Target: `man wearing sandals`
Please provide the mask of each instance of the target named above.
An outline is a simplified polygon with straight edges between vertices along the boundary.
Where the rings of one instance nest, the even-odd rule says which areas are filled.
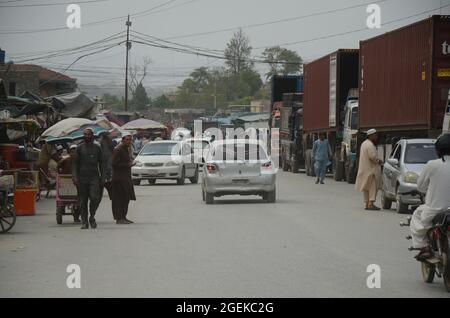
[[[364,196],[365,210],[380,210],[380,208],[374,205],[381,182],[381,166],[382,162],[378,157],[377,149],[375,145],[378,138],[377,131],[374,129],[370,129],[367,133],[367,139],[362,143],[360,151],[359,166],[355,187],[358,191],[363,192]]]

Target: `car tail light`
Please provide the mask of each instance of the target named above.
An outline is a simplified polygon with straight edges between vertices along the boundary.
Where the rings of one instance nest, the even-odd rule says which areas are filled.
[[[266,162],[261,165],[261,170],[265,171],[270,170],[272,170],[272,162],[270,161],[268,162]]]
[[[207,164],[206,167],[208,172],[211,173],[216,173],[217,171],[217,166],[214,164]]]

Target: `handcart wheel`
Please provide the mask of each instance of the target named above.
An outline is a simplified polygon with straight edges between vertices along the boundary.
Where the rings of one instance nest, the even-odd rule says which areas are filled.
[[[61,225],[63,222],[63,216],[64,210],[63,212],[64,207],[57,207],[56,216],[56,220],[58,225]]]
[[[15,224],[16,220],[16,213],[14,207],[8,203],[6,206],[1,208],[0,213],[0,233],[5,233],[9,231]]]

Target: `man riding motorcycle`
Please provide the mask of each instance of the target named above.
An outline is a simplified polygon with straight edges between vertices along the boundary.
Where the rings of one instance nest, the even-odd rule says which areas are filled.
[[[410,227],[413,245],[414,248],[420,248],[420,252],[416,257],[417,260],[422,261],[432,256],[428,244],[426,236],[427,231],[432,227],[432,220],[436,215],[450,207],[450,133],[445,133],[438,138],[435,144],[436,151],[439,159],[429,161],[426,165],[417,182],[419,192],[426,193],[425,203],[417,208],[412,217]]]

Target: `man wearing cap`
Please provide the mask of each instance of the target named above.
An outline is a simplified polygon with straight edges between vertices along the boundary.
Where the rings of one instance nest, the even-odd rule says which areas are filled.
[[[86,128],[84,131],[84,143],[77,147],[76,157],[73,164],[72,175],[74,183],[76,184],[79,190],[82,225],[81,229],[89,229],[89,223],[92,228],[96,228],[95,214],[101,200],[101,185],[105,183],[104,174],[104,170],[101,147],[98,143],[94,142],[94,134],[92,128]],[[89,202],[89,213],[90,215],[88,224],[88,200]]]
[[[112,208],[113,216],[117,224],[129,224],[134,222],[127,219],[128,208],[130,200],[136,200],[131,174],[131,167],[135,165],[135,162],[130,159],[130,147],[132,143],[132,138],[131,134],[127,133],[122,136],[122,142],[114,149],[112,157],[112,163],[113,173],[111,185],[112,185]]]
[[[381,166],[382,162],[378,157],[377,149],[375,143],[377,142],[378,136],[376,129],[370,129],[367,133],[367,139],[362,144],[360,150],[359,167],[355,186],[358,191],[363,192],[364,196],[365,208],[367,210],[379,210],[381,209],[374,205],[381,182]]]

